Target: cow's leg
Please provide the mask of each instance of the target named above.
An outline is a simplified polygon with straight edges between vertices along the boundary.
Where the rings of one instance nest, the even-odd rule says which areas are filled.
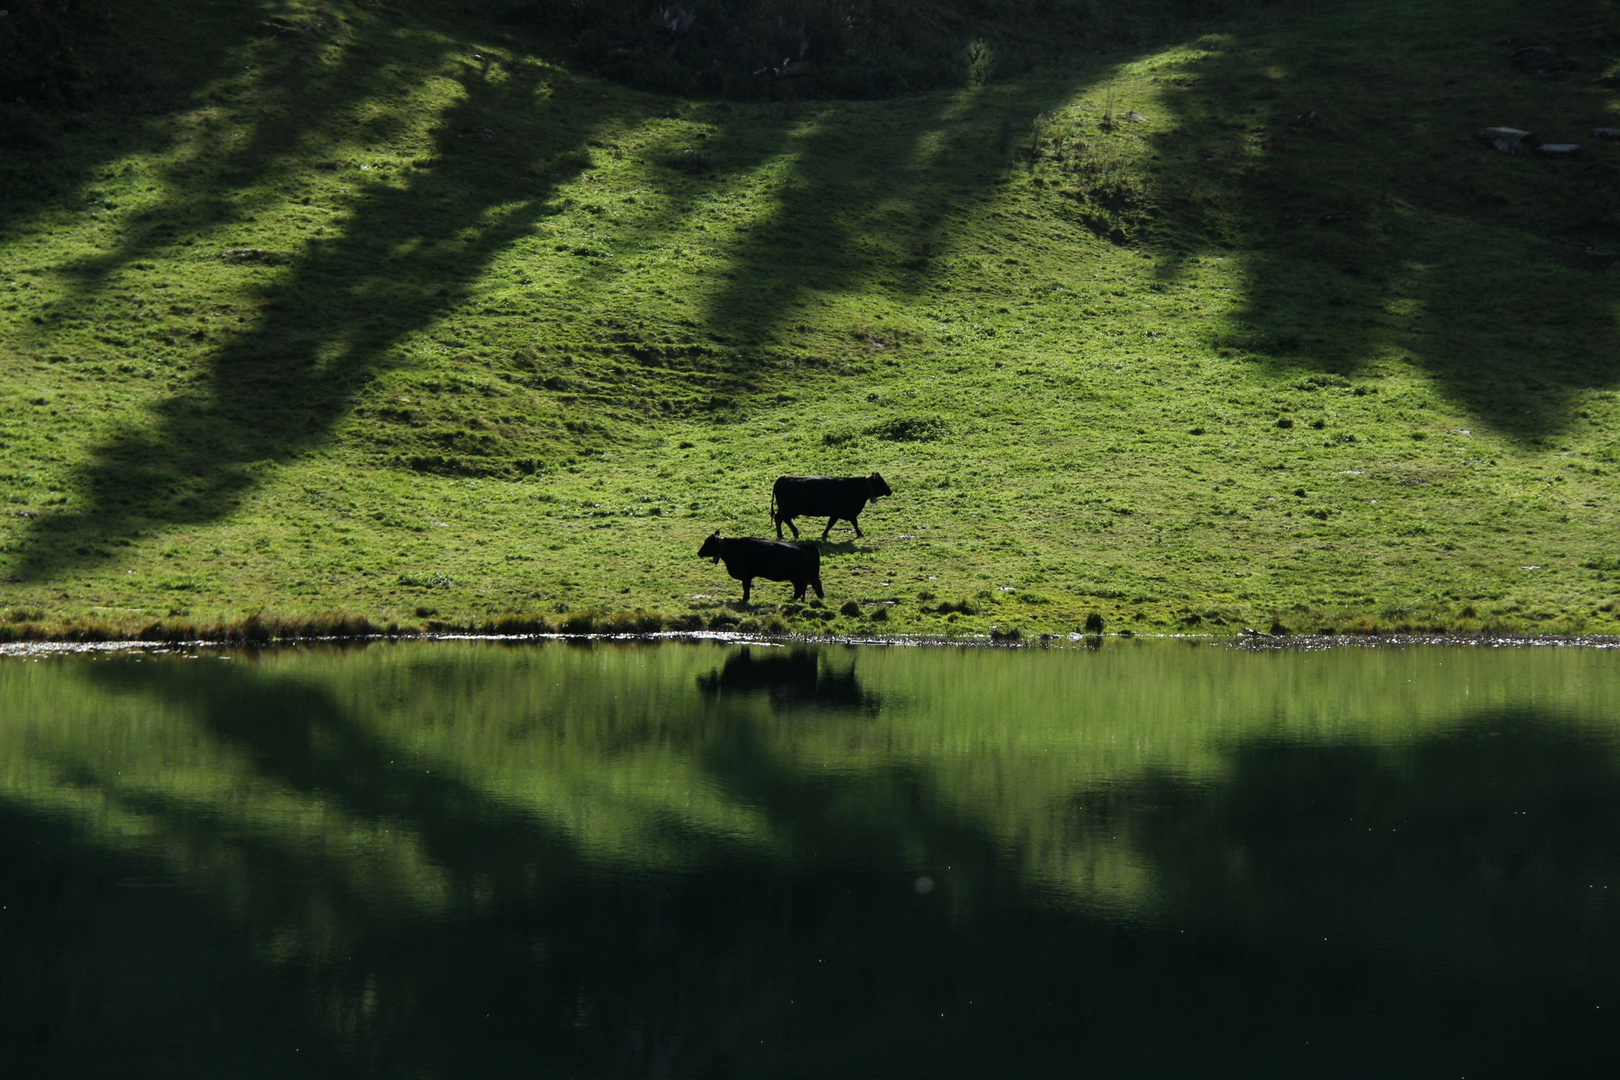
[[[749,601],[751,590],[752,578],[742,578],[743,594],[742,600],[745,604]]]
[[[798,601],[804,598],[808,584],[806,580],[802,579],[798,579],[792,582],[794,587],[793,600]]]
[[[799,538],[800,534],[792,517],[785,518],[785,520],[796,541]],[[780,540],[780,529],[777,536]]]
[[[783,520],[780,516],[775,518],[776,538],[778,540],[783,540],[783,534],[782,530]]]
[[[831,517],[828,523],[821,539],[825,542],[827,540],[831,529],[838,519],[837,517]]]
[[[824,593],[821,580],[818,574],[810,579],[810,583],[813,587],[818,598],[824,598]]]
[[[848,518],[855,530],[857,538],[862,538],[864,534],[861,531],[858,524],[858,514],[857,517]]]

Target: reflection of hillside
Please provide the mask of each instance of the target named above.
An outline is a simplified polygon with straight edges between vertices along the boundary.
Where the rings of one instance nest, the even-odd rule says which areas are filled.
[[[1010,789],[963,802],[971,766],[1016,778],[1018,753],[987,720],[979,746],[952,742],[902,760],[870,736],[891,714],[802,726],[719,706],[719,696],[773,693],[738,653],[693,683],[712,653],[548,649],[507,670],[514,653],[467,654],[438,666],[428,651],[358,656],[386,696],[349,700],[299,666],[99,664],[89,685],[115,688],[131,712],[102,727],[107,698],[15,738],[6,730],[46,698],[6,696],[0,718],[0,1004],[0,1076],[221,1075],[734,1076],[1601,1075],[1617,1033],[1606,1006],[1620,992],[1620,782],[1613,738],[1532,712],[1480,712],[1406,741],[1249,735],[1230,741],[1220,775],[1195,778],[1152,767],[1115,781],[1078,781],[1045,805]],[[605,861],[574,822],[625,811],[642,813],[641,843],[681,849],[684,858]],[[1144,910],[1089,905],[1081,864],[1135,872]],[[688,769],[748,830],[645,795],[681,784]],[[801,752],[805,727],[872,749],[838,770]],[[764,668],[804,690],[807,658],[783,652]],[[573,819],[540,812],[539,790],[569,786]],[[607,680],[588,717],[569,703]],[[1287,708],[1288,674],[1279,670],[1277,708]]]
[[[817,649],[806,647],[759,650],[744,646],[727,658],[723,666],[698,677],[698,685],[707,696],[740,695],[765,695],[777,709],[818,708],[877,711],[881,704],[878,696],[865,690],[856,676],[853,663],[847,670],[839,671],[825,665]]]
[[[0,805],[0,1077],[37,1080],[113,1077],[268,1077],[276,1075],[336,1076],[344,1063],[322,1017],[307,998],[298,971],[266,963],[233,920],[228,889],[175,889],[173,876],[150,856],[110,852],[72,823],[18,810],[7,801]],[[289,901],[310,901],[314,893],[306,876]],[[289,883],[298,880],[298,866],[288,866]]]
[[[1333,950],[1366,948],[1399,953],[1417,962],[1502,981],[1528,980],[1545,988],[1603,956],[1620,954],[1620,898],[1609,893],[1620,886],[1620,782],[1613,739],[1595,737],[1524,712],[1471,716],[1449,736],[1420,741],[1397,752],[1345,743],[1318,745],[1251,743],[1232,748],[1233,774],[1218,790],[1198,790],[1163,781],[1146,784],[1134,804],[1120,808],[1142,855],[1154,866],[1161,901],[1202,921],[1259,927],[1278,947],[1315,941],[1331,925]]]

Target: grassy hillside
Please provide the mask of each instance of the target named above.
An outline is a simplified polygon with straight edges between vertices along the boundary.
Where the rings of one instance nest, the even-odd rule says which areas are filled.
[[[1620,127],[1613,3],[1325,3],[1230,12],[1222,23],[1162,22],[1127,52],[1066,50],[998,72],[993,39],[962,57],[960,85],[886,100],[822,100],[790,80],[751,102],[656,95],[559,67],[528,24],[433,0],[155,4],[132,0],[100,39],[102,87],[74,109],[14,116],[0,166],[0,602],[5,633],[174,631],[236,620],[368,620],[375,625],[744,625],[840,632],[1072,631],[1096,613],[1110,630],[1486,628],[1620,632],[1615,600],[1620,347],[1613,253],[1620,252],[1620,142],[1593,139],[1592,127]],[[781,608],[787,587],[763,584],[746,610],[737,584],[694,553],[706,534],[767,535],[769,482],[781,473],[876,470],[896,491],[823,549],[826,605]],[[1500,123],[1583,144],[1571,161],[1492,153],[1473,134]],[[1527,73],[1513,57],[1531,44],[1559,49],[1568,70]]]

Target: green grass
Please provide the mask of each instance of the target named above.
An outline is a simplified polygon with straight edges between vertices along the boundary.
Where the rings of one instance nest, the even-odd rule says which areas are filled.
[[[1011,77],[881,102],[685,100],[627,89],[547,63],[543,46],[429,1],[194,3],[158,35],[120,38],[132,59],[84,111],[54,117],[51,144],[0,157],[0,634],[137,634],[239,626],[477,627],[719,625],[845,633],[1067,632],[1098,614],[1108,631],[1620,630],[1614,604],[1620,353],[1613,271],[1590,270],[1620,248],[1620,144],[1589,139],[1591,126],[1619,126],[1611,4],[1341,3],[1185,25],[1130,53],[1077,55]],[[782,473],[864,474],[877,468],[896,491],[823,549],[826,605],[782,606],[788,587],[763,583],[745,611],[737,584],[694,552],[706,534],[767,535],[770,480]],[[1585,144],[1574,162],[1495,155],[1471,137],[1496,123]],[[1579,66],[1553,79],[1522,75],[1509,62],[1520,43],[1553,43]]]

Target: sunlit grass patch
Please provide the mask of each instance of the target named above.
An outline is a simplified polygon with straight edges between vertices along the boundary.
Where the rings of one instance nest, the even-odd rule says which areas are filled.
[[[720,591],[694,549],[710,531],[763,536],[776,474],[883,472],[897,492],[862,516],[865,540],[839,526],[824,553],[831,611],[849,601],[893,631],[1081,630],[1095,614],[1112,630],[1225,632],[1242,625],[1328,628],[1617,626],[1608,579],[1587,567],[1608,545],[1615,308],[1601,276],[1553,257],[1570,242],[1605,251],[1615,223],[1598,194],[1615,161],[1599,144],[1584,165],[1510,159],[1431,134],[1452,121],[1429,109],[1423,133],[1380,126],[1422,79],[1481,63],[1473,54],[1400,62],[1448,23],[1429,10],[1391,54],[1371,53],[1387,88],[1322,61],[1319,37],[1373,34],[1371,8],[1235,21],[1226,33],[886,101],[745,103],[637,94],[536,59],[479,24],[444,25],[431,10],[291,6],[287,32],[219,11],[193,26],[189,73],[134,123],[102,100],[77,134],[0,173],[0,298],[9,364],[0,388],[1,543],[8,604],[78,633],[132,633],[174,608],[198,626],[232,626],[255,610],[294,622],[341,610],[374,626],[538,626],[585,611],[612,631],[691,617],[690,596]],[[1584,82],[1528,83],[1506,63],[1487,77],[1490,102],[1526,101],[1558,118],[1601,104]],[[1457,612],[1509,578],[1525,595],[1514,610]],[[827,628],[808,610],[746,619],[775,630]]]

